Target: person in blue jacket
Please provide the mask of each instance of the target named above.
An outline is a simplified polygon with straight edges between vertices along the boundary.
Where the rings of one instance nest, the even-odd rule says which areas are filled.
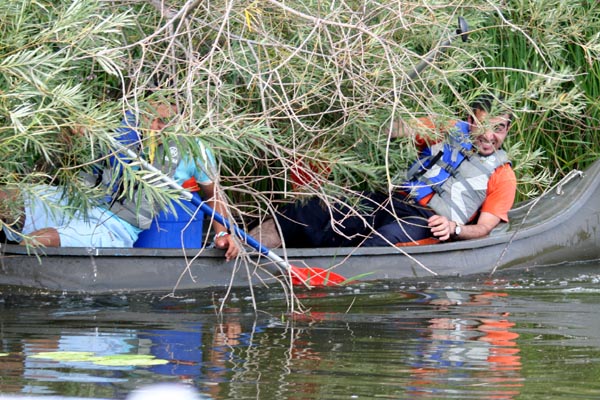
[[[86,212],[72,209],[68,196],[60,186],[43,185],[23,186],[19,189],[0,189],[0,215],[3,233],[9,241],[35,246],[62,247],[133,247],[141,233],[150,227],[156,214],[160,212],[146,202],[144,196],[134,196],[128,198],[120,191],[121,185],[123,162],[129,162],[126,156],[116,148],[114,154],[108,157],[107,165],[97,167],[97,179],[106,189],[107,195],[103,202],[89,206]],[[171,161],[164,170],[170,177],[191,190],[201,190],[209,205],[222,215],[227,215],[225,204],[221,201],[214,181],[215,159],[210,150],[199,141],[201,160],[193,160],[188,156],[176,154],[179,147],[161,144],[161,140],[151,154],[161,153],[155,158]],[[125,146],[139,145],[139,151],[146,145],[135,113],[127,112],[122,126],[117,133],[116,140]],[[213,222],[215,247],[225,250],[226,260],[234,259],[239,253],[239,246],[224,226]],[[178,115],[171,104],[152,104],[152,112],[155,117],[146,122],[149,128],[147,132],[159,132],[166,127],[168,120]],[[197,247],[201,247],[202,237],[197,237]],[[180,215],[183,220],[191,215]]]
[[[219,214],[227,216],[227,208],[220,194],[216,182],[216,162],[212,151],[200,140],[186,142],[187,147],[196,143],[198,147],[194,152],[195,156],[181,153],[182,146],[171,139],[166,139],[159,133],[168,126],[171,120],[179,116],[175,105],[163,103],[150,103],[151,114],[155,116],[145,123],[150,129],[141,129],[139,117],[131,111],[126,112],[123,124],[118,133],[117,140],[123,145],[136,150],[149,162],[178,184],[191,191],[197,196],[200,191],[207,204]],[[128,162],[128,157],[117,151],[108,159],[109,167],[102,177],[104,184],[108,187],[111,198],[107,200],[111,212],[133,225],[141,229],[140,238],[151,245],[164,242],[154,240],[156,236],[165,235],[179,239],[182,232],[173,232],[166,228],[167,220],[174,220],[181,222],[173,226],[183,230],[188,222],[195,218],[196,208],[191,202],[181,200],[186,209],[180,209],[175,216],[169,207],[158,210],[147,202],[143,193],[136,193],[132,196],[123,196],[119,189],[120,175],[123,167],[122,162]],[[213,221],[214,238],[213,242],[216,248],[223,249],[227,260],[237,257],[240,248],[225,226]],[[198,236],[189,238],[182,243],[178,239],[170,243],[178,242],[176,246],[168,245],[160,247],[175,247],[190,246],[194,248],[202,247],[201,231]],[[147,243],[138,247],[148,247]]]

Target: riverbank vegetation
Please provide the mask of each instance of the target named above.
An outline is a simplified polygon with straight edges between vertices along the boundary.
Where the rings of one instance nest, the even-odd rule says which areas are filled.
[[[517,117],[507,144],[519,179],[519,200],[537,195],[573,168],[584,168],[599,157],[600,7],[595,0],[542,0],[474,1],[463,3],[418,1],[360,2],[258,0],[246,2],[158,0],[120,1],[81,0],[29,1],[0,0],[0,143],[0,184],[24,188],[27,183],[50,182],[67,186],[78,208],[103,194],[83,182],[81,171],[90,171],[95,161],[110,152],[111,139],[126,109],[145,111],[150,100],[176,102],[182,115],[168,130],[169,135],[201,138],[217,152],[221,178],[236,219],[248,222],[269,212],[279,202],[297,196],[317,194],[325,199],[365,189],[391,190],[416,152],[410,140],[390,141],[387,135],[393,120],[433,116],[441,120],[463,117],[465,105],[478,94],[489,92],[502,95]],[[126,172],[126,185],[142,184],[159,201],[173,194],[144,181],[145,174],[130,167]],[[410,79],[415,66],[447,40],[451,41],[421,73]],[[468,42],[456,36],[458,16],[465,18],[470,28]],[[293,176],[300,175],[308,185],[293,184]]]

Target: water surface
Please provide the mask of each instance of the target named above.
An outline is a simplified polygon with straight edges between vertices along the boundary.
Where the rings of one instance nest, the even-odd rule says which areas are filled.
[[[498,276],[488,279],[446,279],[431,281],[382,282],[298,293],[307,312],[289,314],[285,294],[277,289],[255,293],[256,310],[249,291],[237,291],[227,298],[222,314],[216,310],[225,293],[209,291],[179,294],[174,299],[148,294],[97,297],[3,294],[0,299],[0,393],[5,395],[52,396],[107,399],[124,398],[135,389],[157,382],[186,383],[205,398],[222,399],[350,399],[354,398],[559,399],[600,398],[600,266],[587,264],[559,267],[543,272]],[[143,360],[156,360],[161,364],[147,365]],[[78,358],[83,352],[94,357]]]

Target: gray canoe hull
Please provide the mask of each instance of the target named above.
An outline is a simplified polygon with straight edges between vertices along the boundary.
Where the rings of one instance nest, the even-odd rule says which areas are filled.
[[[462,276],[529,268],[600,259],[600,161],[596,161],[585,173],[574,174],[570,179],[538,199],[519,205],[511,211],[511,223],[508,229],[481,239],[441,244],[395,248],[358,248],[280,249],[274,252],[298,267],[311,266],[322,268],[332,268],[338,274],[363,281],[439,276]],[[244,257],[234,262],[224,262],[223,251],[190,249],[183,251],[179,249],[112,249],[48,248],[31,255],[23,246],[2,245],[0,257],[0,291],[19,288],[47,291],[97,294],[142,291],[163,292],[258,285],[279,285],[281,270],[264,257]]]

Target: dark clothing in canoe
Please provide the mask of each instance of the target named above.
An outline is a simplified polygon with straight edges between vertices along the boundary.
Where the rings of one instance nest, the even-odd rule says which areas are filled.
[[[290,204],[283,208],[277,218],[282,230],[285,247],[323,247],[388,246],[392,244],[416,241],[431,237],[431,232],[426,220],[435,213],[431,210],[408,200],[401,194],[396,194],[391,197],[380,193],[365,193],[358,206],[352,205],[353,209],[360,208],[360,214],[351,211],[349,207],[341,203],[334,203],[329,209],[319,198],[313,198],[305,202],[297,202]]]

